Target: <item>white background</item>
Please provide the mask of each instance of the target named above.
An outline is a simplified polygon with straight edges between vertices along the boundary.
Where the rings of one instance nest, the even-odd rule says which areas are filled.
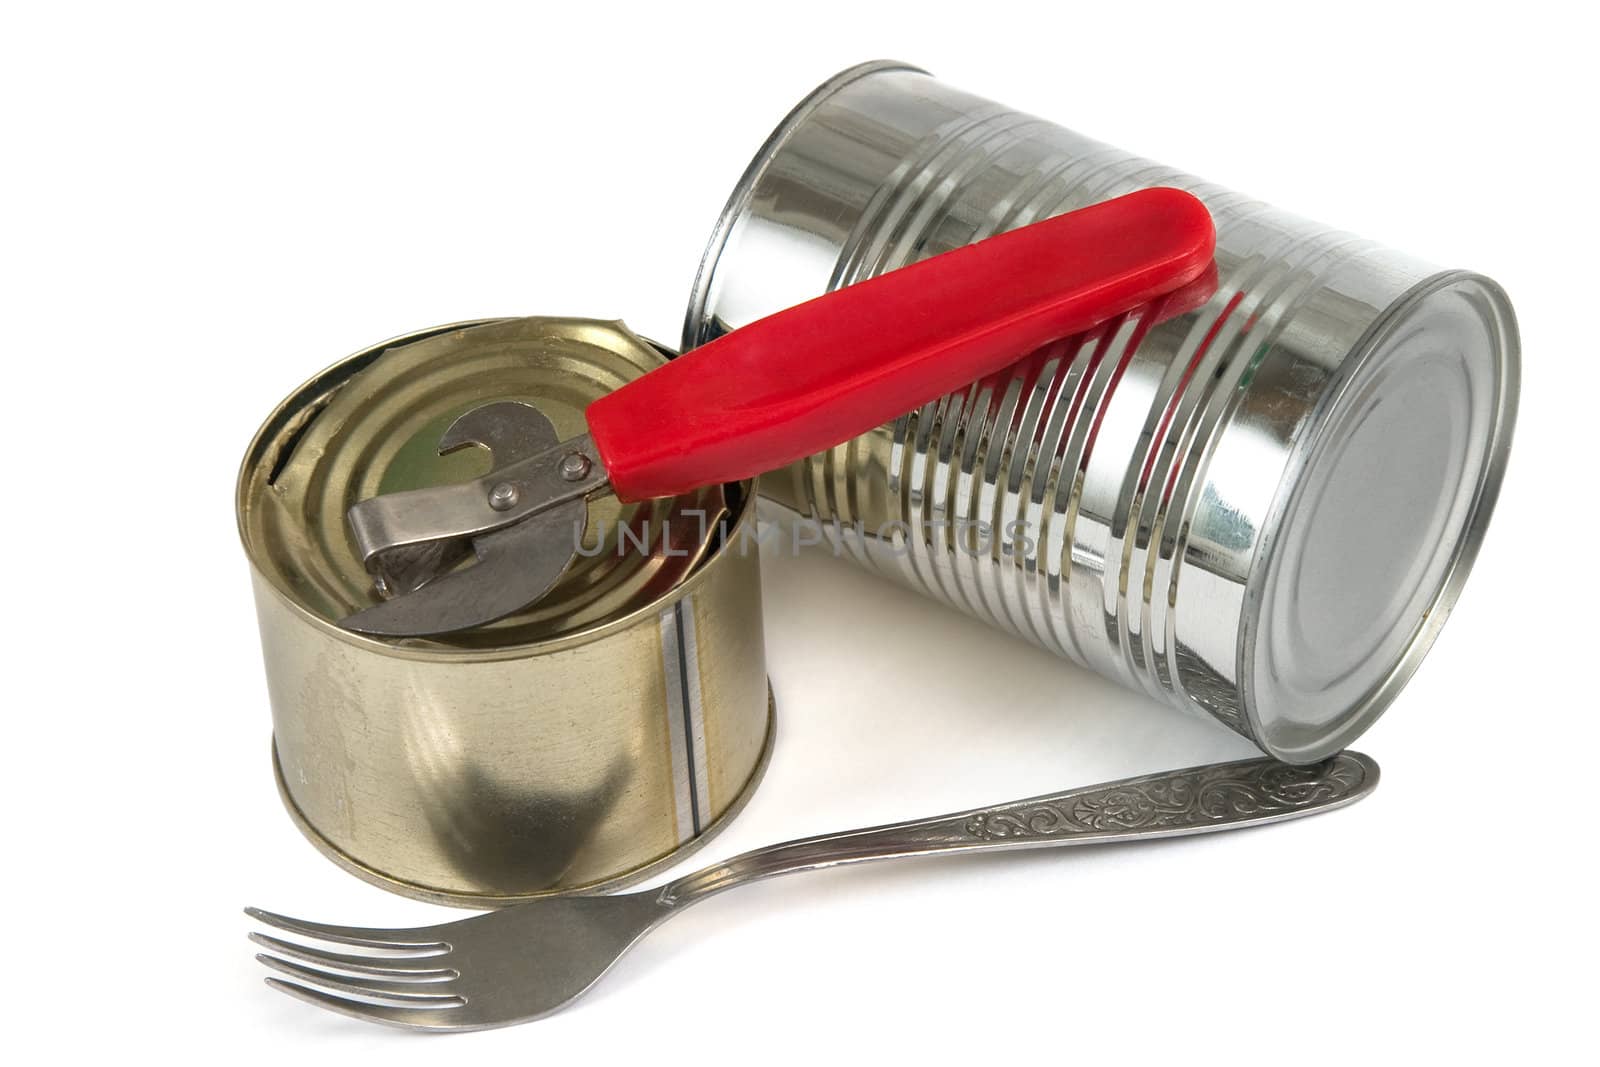
[[[7,1041],[124,1059],[140,1049],[233,1062],[543,1063],[884,1059],[959,1062],[1327,1062],[1419,1056],[1576,1060],[1594,1003],[1594,696],[1595,124],[1592,36],[1544,5],[1232,3],[1223,5],[930,4],[624,5],[34,5],[0,28],[4,473]],[[543,313],[623,317],[642,333],[675,340],[694,265],[726,193],[770,127],[818,80],[876,56],[909,59],[964,87],[1446,265],[1479,268],[1506,284],[1522,316],[1526,384],[1511,472],[1479,568],[1435,650],[1397,706],[1360,741],[1385,769],[1375,797],[1336,815],[1266,830],[1122,849],[927,860],[806,875],[741,890],[664,927],[573,1010],[527,1027],[435,1040],[326,1015],[268,990],[246,942],[245,903],[334,922],[419,925],[456,914],[384,894],[339,872],[304,842],[281,810],[268,771],[269,720],[246,573],[231,510],[234,465],[261,418],[309,373],[384,336],[465,317]],[[824,557],[767,562],[767,635],[782,727],[766,784],[710,857],[793,836],[915,816],[1251,752],[1223,730],[1178,716]]]

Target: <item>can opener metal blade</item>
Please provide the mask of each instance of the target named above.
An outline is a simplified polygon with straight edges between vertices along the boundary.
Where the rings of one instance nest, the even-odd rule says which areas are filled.
[[[443,634],[487,624],[534,603],[553,586],[577,553],[589,496],[608,489],[624,502],[651,499],[746,479],[847,440],[1016,362],[1022,355],[1168,296],[1202,278],[1212,263],[1216,239],[1210,214],[1197,199],[1174,188],[1140,191],[991,237],[844,288],[750,324],[689,352],[587,406],[588,433],[560,442],[544,416],[525,404],[497,401],[465,413],[443,436],[440,453],[473,444],[489,448],[495,469],[473,482],[379,495],[356,503],[346,514],[355,545],[386,600],[341,620],[348,631],[395,637]],[[469,546],[477,561],[460,567]]]

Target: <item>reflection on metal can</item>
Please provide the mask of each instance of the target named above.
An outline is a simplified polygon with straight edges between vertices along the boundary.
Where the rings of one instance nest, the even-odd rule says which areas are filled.
[[[428,639],[375,639],[341,629],[335,621],[374,601],[373,582],[353,548],[343,516],[357,498],[479,477],[489,462],[479,449],[439,456],[439,435],[462,413],[490,400],[519,400],[535,406],[565,435],[581,431],[588,402],[661,364],[665,355],[617,323],[536,318],[448,326],[399,338],[355,355],[304,384],[269,417],[247,452],[236,492],[240,531],[252,568],[274,723],[274,759],[285,804],[310,839],[344,867],[387,888],[437,902],[484,908],[565,890],[625,884],[676,860],[726,822],[753,789],[769,751],[771,709],[764,668],[758,560],[732,547],[754,516],[749,484],[720,486],[679,497],[624,506],[610,497],[592,500],[583,550],[552,592],[522,613],[471,631]]]
[[[1314,761],[1347,744],[1389,704],[1433,641],[1469,570],[1497,495],[1514,424],[1519,360],[1514,314],[1501,288],[1477,274],[1443,271],[947,86],[914,69],[882,62],[849,70],[821,86],[784,121],[750,166],[719,221],[697,278],[684,330],[685,349],[806,298],[1008,229],[1152,185],[1185,188],[1205,201],[1218,224],[1218,289],[1206,305],[1164,323],[1139,313],[1026,357],[1015,368],[762,480],[761,491],[798,515],[832,525],[839,546],[861,564],[1168,703],[1215,717],[1283,760]]]

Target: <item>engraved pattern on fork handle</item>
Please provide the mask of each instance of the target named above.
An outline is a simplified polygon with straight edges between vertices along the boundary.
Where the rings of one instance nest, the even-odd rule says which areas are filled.
[[[1296,766],[1269,759],[1256,759],[1156,774],[939,817],[801,839],[748,852],[663,885],[657,899],[663,905],[684,906],[744,883],[774,875],[872,860],[946,852],[1044,847],[1195,834],[1295,818],[1349,804],[1371,791],[1378,779],[1378,765],[1362,754],[1346,751],[1314,765]]]

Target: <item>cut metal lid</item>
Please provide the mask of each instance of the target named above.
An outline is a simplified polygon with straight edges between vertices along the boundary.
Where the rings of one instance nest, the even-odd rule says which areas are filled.
[[[664,353],[617,322],[535,317],[470,324],[411,335],[371,348],[316,379],[271,420],[251,455],[264,458],[244,470],[240,490],[240,530],[252,559],[271,585],[311,614],[332,624],[380,603],[382,597],[428,588],[423,580],[474,566],[458,548],[439,548],[432,557],[390,558],[368,570],[345,519],[354,502],[379,495],[460,483],[490,472],[493,429],[462,417],[500,404],[532,412],[554,441],[583,431],[583,410],[595,400],[667,363]],[[719,522],[742,487],[717,484],[670,497],[626,504],[608,495],[576,500],[550,535],[576,539],[573,560],[542,599],[497,621],[455,634],[405,640],[411,643],[481,648],[508,647],[555,639],[616,619],[657,600],[683,581],[715,546]]]

